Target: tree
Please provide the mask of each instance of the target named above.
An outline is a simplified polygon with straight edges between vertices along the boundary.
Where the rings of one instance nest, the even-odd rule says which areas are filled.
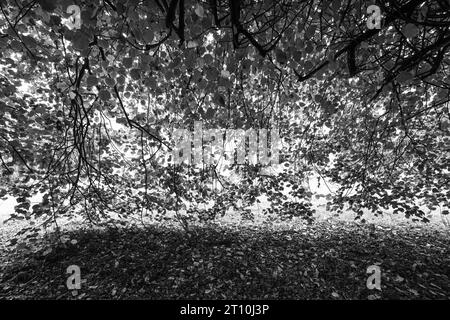
[[[14,194],[19,202],[16,217],[30,217],[28,198],[37,191],[44,193],[43,203],[32,208],[34,215],[46,215],[50,224],[61,213],[84,210],[86,217],[94,222],[111,212],[153,212],[163,215],[168,208],[178,212],[183,207],[181,199],[205,201],[205,189],[198,183],[203,171],[171,166],[168,155],[173,147],[173,128],[190,127],[195,119],[212,128],[279,128],[284,139],[283,160],[287,164],[281,174],[267,178],[262,167],[248,166],[239,169],[246,178],[239,183],[229,182],[221,193],[209,192],[209,196],[218,199],[214,212],[220,212],[239,197],[252,204],[261,193],[269,194],[276,210],[311,217],[310,194],[300,186],[307,170],[315,170],[342,185],[331,205],[342,210],[347,203],[361,215],[363,207],[379,211],[391,207],[408,215],[424,217],[415,199],[422,199],[432,208],[449,199],[449,85],[450,9],[447,1],[376,1],[382,14],[381,28],[368,29],[366,2],[357,0],[263,1],[214,0],[204,1],[171,0],[137,1],[5,1],[1,2],[0,33],[2,85],[0,90],[0,153],[4,174],[12,173],[12,164],[21,164],[21,182],[4,181],[2,194]],[[290,203],[281,197],[281,186],[288,183],[301,202]],[[249,179],[257,179],[256,185],[250,185]]]

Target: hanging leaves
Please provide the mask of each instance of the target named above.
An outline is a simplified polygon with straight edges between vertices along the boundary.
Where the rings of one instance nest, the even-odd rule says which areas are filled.
[[[110,91],[106,89],[103,89],[99,91],[98,96],[100,100],[107,101],[110,99],[111,99],[111,95]]]
[[[403,29],[402,28],[402,33],[408,38],[413,38],[419,33],[419,29],[418,28],[415,24],[410,23],[406,25],[405,25]]]
[[[203,18],[205,16],[205,12],[203,7],[199,4],[197,4],[195,8],[195,12],[198,17]]]

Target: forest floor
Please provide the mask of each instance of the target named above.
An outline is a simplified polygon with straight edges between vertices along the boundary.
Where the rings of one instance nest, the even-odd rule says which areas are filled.
[[[45,236],[31,249],[21,250],[3,244],[0,248],[0,299],[288,299],[450,299],[450,234],[448,230],[425,227],[386,226],[338,221],[319,221],[308,225],[287,228],[247,225],[196,227],[189,238],[183,231],[173,227],[153,226],[142,228],[134,227],[102,230],[96,229],[65,230],[61,236],[62,242],[56,242]],[[66,282],[69,275],[65,272],[70,265],[79,265],[81,273],[81,289],[75,291],[67,289]],[[381,290],[367,288],[367,268],[373,265],[379,266],[381,273]]]

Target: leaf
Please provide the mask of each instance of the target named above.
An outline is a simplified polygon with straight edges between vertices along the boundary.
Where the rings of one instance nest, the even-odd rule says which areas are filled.
[[[196,15],[202,18],[204,17],[205,12],[203,7],[199,4],[198,3],[195,9],[195,11]]]
[[[405,82],[412,79],[414,77],[412,73],[405,71],[402,72],[398,74],[400,75],[397,76],[397,80],[400,82]]]
[[[208,109],[205,115],[206,117],[206,119],[213,119],[215,114],[215,110],[212,108],[208,108]]]
[[[38,0],[37,2],[39,3],[42,9],[48,12],[51,12],[55,10],[56,8],[56,2],[52,0]]]
[[[283,51],[279,49],[275,50],[275,56],[278,63],[282,64],[286,64],[288,59],[287,54]]]
[[[108,90],[104,89],[102,89],[101,91],[100,89],[98,96],[100,100],[107,101],[110,99],[111,99],[111,94]]]
[[[194,41],[190,40],[189,42],[188,40],[187,47],[188,48],[193,48],[198,47],[199,43],[196,41]]]
[[[91,75],[87,77],[86,82],[86,83],[88,87],[92,87],[98,84],[98,78],[92,75]]]
[[[225,78],[229,78],[230,76],[230,72],[226,70],[222,70],[221,72],[221,76]]]
[[[419,32],[419,30],[416,25],[412,24],[413,23],[408,23],[407,26],[406,24],[402,30],[402,33],[408,38],[412,38],[418,34]]]
[[[214,97],[214,101],[218,104],[223,107],[224,106],[226,105],[224,97],[221,94],[217,93],[216,93]]]
[[[298,50],[296,51],[294,51],[293,55],[293,59],[298,63],[300,63],[302,60],[302,52]]]
[[[409,289],[407,290],[416,296],[419,296],[419,294],[417,290],[413,289]]]
[[[73,40],[73,46],[76,50],[81,51],[88,48],[90,41],[89,36],[82,32],[77,32]]]
[[[398,275],[397,275],[395,279],[394,280],[394,281],[399,282],[405,281],[404,280],[404,278]]]
[[[143,34],[143,38],[145,42],[150,43],[153,41],[154,37],[154,32],[150,29],[146,29]]]
[[[137,68],[130,70],[130,75],[132,79],[136,81],[140,79],[141,75],[141,70]]]
[[[129,57],[127,57],[122,59],[123,66],[128,69],[132,68],[133,64],[133,58]]]
[[[115,83],[114,79],[113,79],[109,77],[108,76],[105,80],[105,83],[110,87],[114,87]]]
[[[341,0],[333,0],[332,4],[332,8],[333,12],[336,12],[337,13],[340,8],[341,4]]]

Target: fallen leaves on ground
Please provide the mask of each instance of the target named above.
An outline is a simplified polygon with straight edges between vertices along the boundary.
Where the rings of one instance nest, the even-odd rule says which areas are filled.
[[[51,245],[43,240],[40,249],[32,252],[21,252],[11,249],[1,249],[0,298],[7,299],[26,298],[59,299],[370,299],[450,299],[450,241],[447,233],[438,233],[425,229],[411,229],[379,228],[375,230],[363,224],[319,222],[297,230],[275,230],[265,227],[198,227],[190,237],[177,229],[160,227],[70,231],[63,236],[73,240]],[[70,265],[78,265],[81,270],[82,286],[76,293],[66,288],[66,268]],[[370,265],[378,265],[381,269],[381,291],[368,289],[365,284],[369,275],[365,272]]]

